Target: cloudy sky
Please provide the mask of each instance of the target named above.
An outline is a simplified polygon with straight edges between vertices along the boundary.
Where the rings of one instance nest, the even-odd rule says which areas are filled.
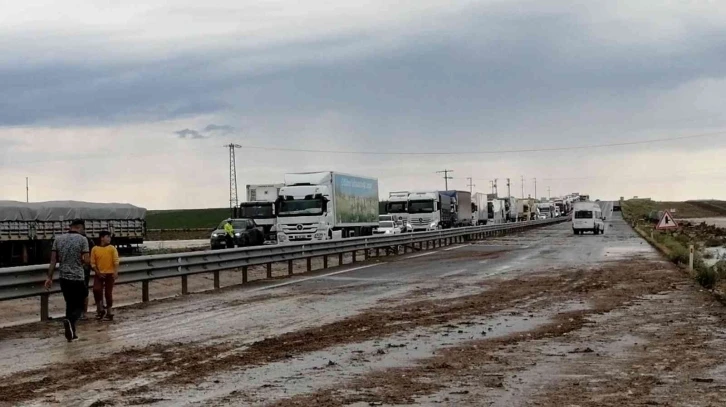
[[[604,198],[638,195],[667,200],[726,197],[726,3],[714,0],[643,0],[578,2],[555,0],[452,0],[346,1],[237,0],[113,2],[78,0],[4,3],[0,19],[0,199],[25,200],[25,176],[30,177],[31,201],[66,199],[129,202],[153,209],[227,206],[228,202],[228,151],[222,146],[231,142],[242,145],[237,157],[239,185],[280,182],[285,172],[332,170],[378,177],[382,196],[393,190],[444,188],[437,170],[454,169],[451,187],[465,190],[470,176],[478,191],[489,192],[489,180],[499,178],[500,192],[511,177],[513,195],[525,194],[534,195],[534,177],[539,196],[581,192]],[[274,150],[269,148],[381,153],[388,154],[344,154]],[[655,143],[601,147],[597,145],[700,136]],[[564,146],[572,150],[541,151]]]

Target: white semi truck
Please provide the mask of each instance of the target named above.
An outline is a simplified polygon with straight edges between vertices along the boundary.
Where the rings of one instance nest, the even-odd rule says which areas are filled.
[[[386,204],[386,213],[395,218],[395,222],[401,226],[403,232],[408,231],[406,226],[408,223],[408,203],[409,191],[399,191],[395,192],[390,192],[388,201]]]
[[[452,211],[451,197],[443,192],[437,191],[431,191],[427,192],[410,192],[408,200],[408,211],[409,215],[408,220],[407,229],[415,232],[420,231],[427,231],[447,228],[451,227]]]
[[[239,207],[233,217],[236,218],[252,218],[258,226],[262,228],[266,240],[274,240],[276,237],[274,226],[276,222],[275,207],[275,203],[279,195],[279,190],[285,184],[260,184],[256,185],[246,185],[246,198],[247,202],[240,203]]]
[[[285,185],[280,190],[276,205],[277,222],[276,227],[278,244],[312,241],[319,241],[351,237],[372,235],[374,228],[378,227],[379,215],[378,180],[375,179],[328,171],[324,172],[285,174]]]

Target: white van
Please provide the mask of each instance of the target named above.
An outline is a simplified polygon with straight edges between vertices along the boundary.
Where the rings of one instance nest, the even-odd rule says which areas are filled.
[[[587,231],[591,231],[594,234],[603,234],[605,231],[605,227],[604,220],[600,206],[596,204],[587,202],[588,203],[576,203],[573,210],[572,224],[572,228],[575,235],[582,234]]]

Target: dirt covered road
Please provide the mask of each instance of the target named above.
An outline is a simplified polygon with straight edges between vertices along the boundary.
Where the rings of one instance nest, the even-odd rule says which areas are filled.
[[[201,294],[125,309],[113,324],[90,322],[82,326],[83,340],[67,345],[55,324],[33,325],[0,332],[0,399],[9,405],[152,406],[206,405],[333,406],[407,405],[518,406],[726,405],[724,306],[692,283],[681,270],[664,261],[615,215],[605,235],[573,236],[567,223],[510,237],[363,263],[302,278],[212,294]]]

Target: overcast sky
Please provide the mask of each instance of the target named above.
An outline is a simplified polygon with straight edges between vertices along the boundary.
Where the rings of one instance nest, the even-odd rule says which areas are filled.
[[[711,0],[671,0],[582,2],[552,0],[466,1],[445,0],[349,1],[236,0],[115,2],[67,0],[4,3],[0,19],[0,199],[25,200],[25,176],[30,177],[30,199],[129,202],[152,209],[228,206],[228,153],[222,145],[232,142],[243,145],[237,156],[240,191],[247,184],[281,182],[285,172],[332,170],[378,177],[381,196],[395,190],[444,188],[437,170],[454,169],[449,188],[466,189],[470,176],[477,191],[490,192],[489,180],[499,178],[500,194],[506,191],[506,178],[512,179],[512,195],[521,196],[523,176],[525,195],[534,195],[534,177],[539,197],[580,192],[603,198],[638,195],[664,200],[726,197],[726,2]],[[477,152],[586,146],[707,134],[711,136],[659,143],[563,151],[481,154]],[[445,155],[364,155],[273,151],[248,147],[381,152],[469,152]]]

